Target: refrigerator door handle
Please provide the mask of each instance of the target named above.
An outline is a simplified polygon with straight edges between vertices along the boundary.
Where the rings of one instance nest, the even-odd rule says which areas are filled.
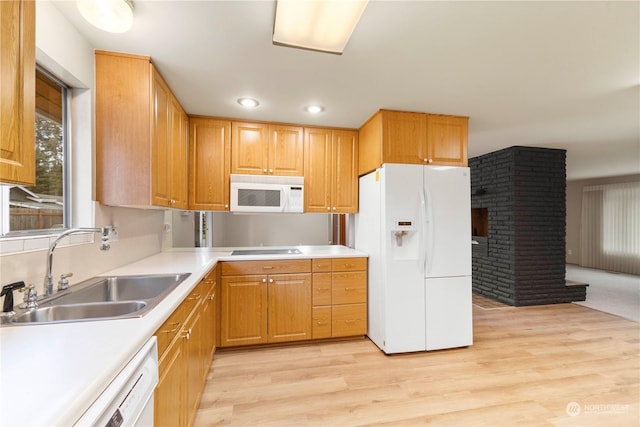
[[[426,196],[426,200],[424,205],[425,225],[425,241],[424,245],[425,257],[425,267],[424,271],[426,277],[431,268],[433,256],[434,234],[433,213],[433,209],[431,193],[425,181],[424,190]]]
[[[426,251],[426,247],[427,237],[426,232],[427,226],[426,203],[424,191],[420,189],[419,193],[420,197],[420,231],[420,250],[418,262],[421,273],[424,277],[426,273],[427,256]]]

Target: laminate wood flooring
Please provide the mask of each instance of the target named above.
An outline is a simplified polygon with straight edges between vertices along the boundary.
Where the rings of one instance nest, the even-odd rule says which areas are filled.
[[[548,306],[516,307],[488,310],[474,306],[474,345],[467,348],[387,356],[366,338],[349,341],[224,351],[216,352],[194,426],[411,426],[420,425],[465,426],[640,426],[640,324],[575,304],[561,304]]]

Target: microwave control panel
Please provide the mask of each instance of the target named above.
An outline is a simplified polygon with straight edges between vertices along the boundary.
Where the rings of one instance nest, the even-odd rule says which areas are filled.
[[[304,204],[303,187],[301,186],[289,186],[289,212],[302,213],[304,208]]]

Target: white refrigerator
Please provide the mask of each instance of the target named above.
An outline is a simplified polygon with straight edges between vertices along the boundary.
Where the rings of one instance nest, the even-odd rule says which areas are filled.
[[[355,217],[355,249],[369,253],[368,302],[368,337],[387,354],[452,348],[472,345],[473,340],[472,322],[470,168],[395,164],[384,164],[380,169],[359,178],[359,212]]]

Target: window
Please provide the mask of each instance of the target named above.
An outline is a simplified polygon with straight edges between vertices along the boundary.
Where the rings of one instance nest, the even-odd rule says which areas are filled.
[[[2,236],[26,234],[42,234],[42,230],[59,230],[69,225],[67,179],[68,174],[67,167],[67,87],[41,70],[36,70],[35,156],[36,162],[36,186],[3,185],[0,206],[3,218],[1,231]]]

